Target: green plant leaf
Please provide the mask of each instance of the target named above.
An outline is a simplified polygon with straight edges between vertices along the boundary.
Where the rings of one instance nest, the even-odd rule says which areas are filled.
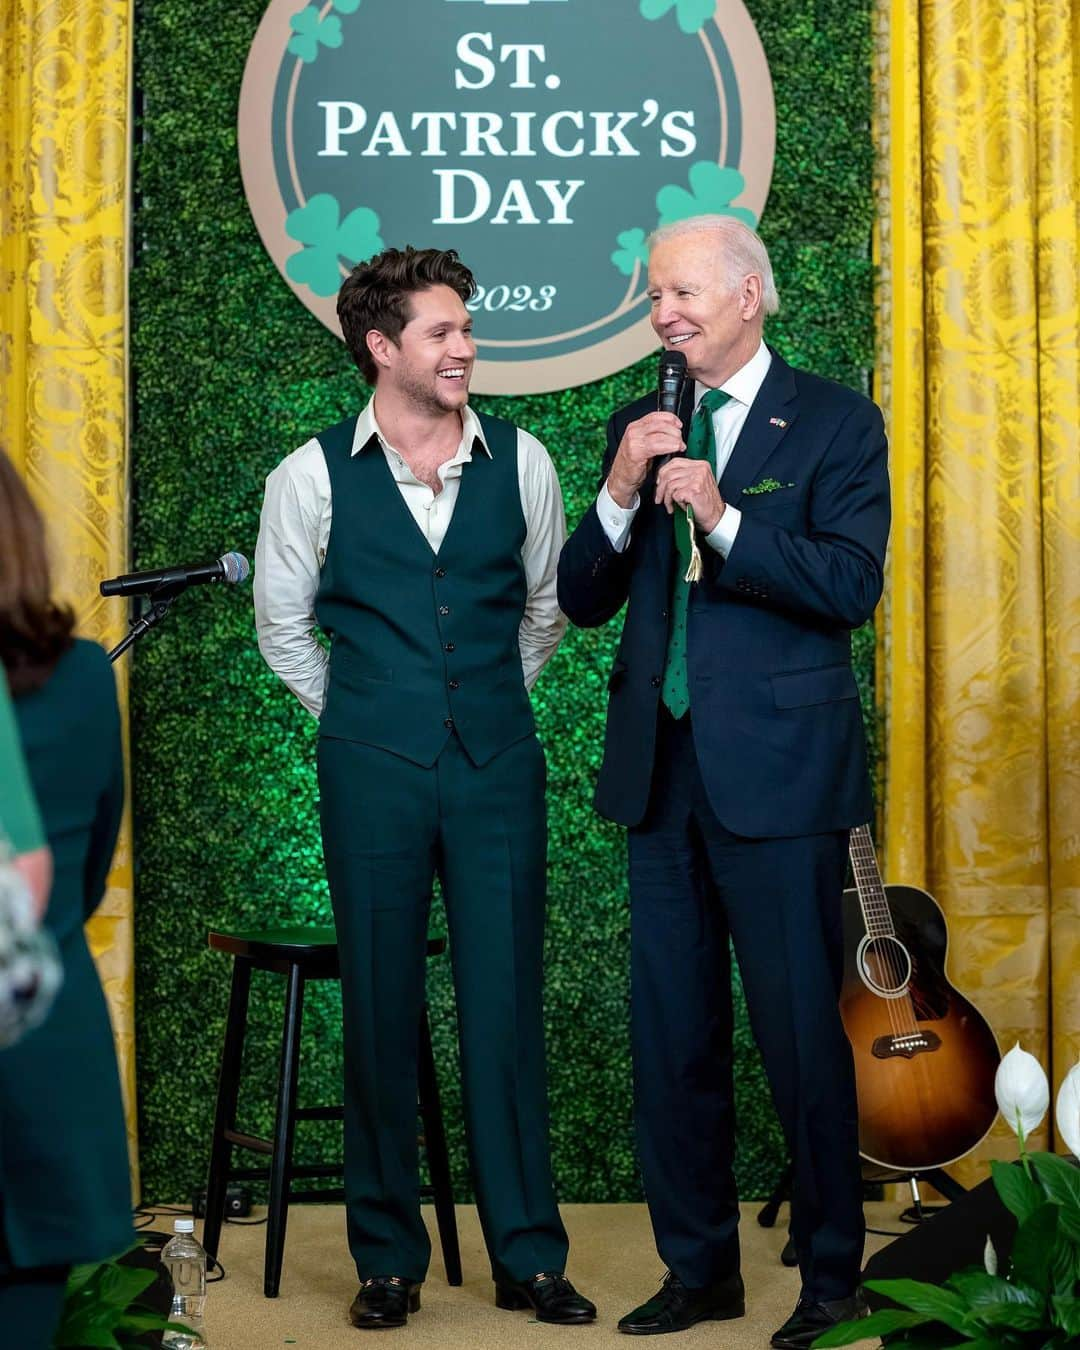
[[[72,1267],[68,1277],[66,1288],[66,1299],[70,1297],[84,1286],[100,1270],[100,1263],[90,1263]]]
[[[995,1188],[1004,1205],[1022,1224],[1046,1201],[1041,1189],[1021,1167],[992,1159],[990,1166]]]
[[[950,1350],[963,1342],[965,1333],[953,1332],[936,1322],[929,1322],[925,1326],[917,1327],[888,1336],[884,1342],[891,1350],[895,1347],[905,1350]],[[994,1350],[999,1350],[1007,1343],[1001,1339],[994,1339],[991,1343]]]
[[[1039,1290],[1012,1283],[999,1276],[993,1276],[976,1269],[970,1269],[953,1274],[945,1282],[946,1287],[956,1291],[965,1301],[971,1311],[976,1312],[984,1306],[992,1306],[1007,1303],[1035,1305],[1040,1304],[1042,1296]]]
[[[1054,1321],[1071,1337],[1080,1338],[1080,1298],[1067,1295],[1056,1295],[1051,1299]]]
[[[135,1333],[163,1329],[170,1324],[167,1315],[155,1312],[148,1309],[133,1309],[125,1312],[116,1329],[122,1331]],[[172,1322],[171,1326],[187,1331],[191,1329]]]
[[[899,1309],[884,1309],[871,1314],[868,1318],[858,1319],[841,1323],[829,1329],[813,1342],[814,1350],[825,1350],[829,1347],[843,1346],[876,1336],[880,1337],[899,1330],[920,1325],[932,1319],[922,1314]]]
[[[1048,1291],[1052,1294],[1071,1295],[1080,1278],[1080,1248],[1062,1229],[1060,1208],[1057,1237],[1048,1261],[1050,1272]]]
[[[1062,1157],[1044,1152],[1037,1152],[1030,1155],[1030,1160],[1048,1196],[1059,1203],[1062,1211],[1059,1221],[1061,1226],[1074,1241],[1080,1241],[1080,1168]]]
[[[103,1268],[100,1283],[100,1297],[107,1303],[119,1309],[125,1309],[156,1280],[156,1271],[151,1269],[130,1267],[109,1263]]]
[[[906,1279],[866,1281],[866,1288],[885,1295],[894,1301],[930,1318],[941,1322],[956,1331],[967,1331],[966,1320],[967,1310],[963,1301],[957,1294],[932,1284]]]
[[[990,1328],[1001,1326],[1022,1332],[1035,1331],[1046,1328],[1048,1319],[1046,1304],[1041,1301],[1037,1306],[1014,1302],[995,1305],[985,1305],[978,1310],[978,1320]]]
[[[1025,1283],[1045,1294],[1049,1289],[1052,1275],[1051,1256],[1057,1237],[1059,1206],[1053,1203],[1046,1203],[1020,1224],[1011,1254],[1011,1275],[1013,1282]]]

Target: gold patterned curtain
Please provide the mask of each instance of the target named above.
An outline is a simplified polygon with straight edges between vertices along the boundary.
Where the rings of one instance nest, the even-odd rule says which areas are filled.
[[[3,40],[0,74],[0,442],[21,470],[47,519],[58,591],[76,607],[81,633],[111,647],[127,628],[123,605],[99,598],[99,580],[125,569],[127,561],[127,404],[126,315],[131,18],[127,0],[97,0],[81,7],[66,0],[0,0]],[[136,1192],[131,830],[126,818],[105,899],[88,930],[113,1017],[126,1103]],[[120,666],[121,698],[126,710],[126,670]]]
[[[1080,388],[1077,189],[1080,184],[1080,0],[879,0],[876,61],[880,288],[880,396],[889,423],[895,516],[879,650],[879,681],[886,721],[885,868],[887,880],[925,886],[949,917],[951,979],[988,1017],[1004,1050],[1018,1040],[1060,1079],[1080,1056]],[[986,1156],[1015,1156],[1012,1136],[1000,1122],[989,1140],[956,1171],[965,1183],[981,1177]]]

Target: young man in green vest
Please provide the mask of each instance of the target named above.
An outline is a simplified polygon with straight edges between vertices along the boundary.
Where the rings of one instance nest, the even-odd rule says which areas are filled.
[[[530,434],[468,407],[468,387],[476,352],[467,305],[475,282],[454,251],[391,249],[355,268],[340,290],[338,312],[346,344],[375,394],[362,413],[320,434],[285,459],[268,477],[256,556],[255,605],[260,648],[269,664],[320,722],[317,757],[324,851],[340,949],[344,1016],[346,1185],[349,1241],[362,1284],[349,1314],[359,1328],[402,1326],[417,1308],[431,1247],[420,1213],[416,1139],[417,1033],[422,1008],[428,911],[433,877],[441,879],[450,933],[460,1032],[464,1104],[478,1207],[501,1308],[532,1308],[540,1321],[570,1324],[594,1320],[596,1308],[564,1278],[568,1242],[555,1201],[550,1167],[542,1011],[542,963],[546,862],[545,765],[527,693],[565,630],[555,596],[556,565],[566,529],[558,481],[547,452]],[[329,657],[312,635],[318,625],[331,639]]]

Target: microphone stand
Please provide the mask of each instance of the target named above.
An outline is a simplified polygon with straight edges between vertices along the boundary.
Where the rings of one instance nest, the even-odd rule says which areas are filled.
[[[163,620],[167,614],[172,603],[185,587],[173,585],[174,586],[161,586],[147,594],[150,605],[147,613],[129,619],[129,633],[108,654],[109,662],[114,662],[139,638]]]

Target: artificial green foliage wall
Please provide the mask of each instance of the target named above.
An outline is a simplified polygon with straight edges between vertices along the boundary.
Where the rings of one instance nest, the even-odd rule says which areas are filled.
[[[140,569],[239,549],[252,558],[264,476],[284,454],[360,406],[365,394],[341,344],[295,301],[261,247],[242,195],[234,125],[241,75],[263,0],[143,0],[136,12],[136,83],[140,105],[132,308],[134,564]],[[315,725],[265,668],[256,649],[249,590],[203,590],[184,595],[163,627],[138,645],[132,679],[139,1103],[144,1196],[157,1202],[184,1198],[204,1177],[229,974],[227,960],[206,949],[207,929],[330,919],[317,830],[313,758]],[[549,762],[551,842],[547,996],[554,1154],[560,1196],[576,1202],[640,1199],[632,1136],[628,1025],[628,924],[622,832],[593,816],[589,802],[599,759],[606,674],[618,624],[569,635],[542,677],[534,698]],[[870,77],[870,0],[748,0],[773,69],[778,123],[777,164],[761,230],[771,248],[783,304],[770,338],[790,360],[864,388],[872,352]],[[478,406],[526,425],[547,444],[559,471],[572,525],[594,494],[607,414],[653,385],[652,359],[598,384],[550,396],[476,399]],[[782,1145],[742,1012],[738,1039],[739,1173],[746,1196],[767,1192],[783,1162]],[[268,975],[254,990],[242,1127],[269,1130],[283,982]],[[307,1002],[301,1089],[309,1104],[340,1100],[337,988],[314,986]],[[431,967],[431,1009],[458,1191],[468,1195],[447,961]],[[333,1128],[301,1125],[298,1157],[333,1156]],[[856,641],[864,694],[868,687],[873,637],[866,631]]]

